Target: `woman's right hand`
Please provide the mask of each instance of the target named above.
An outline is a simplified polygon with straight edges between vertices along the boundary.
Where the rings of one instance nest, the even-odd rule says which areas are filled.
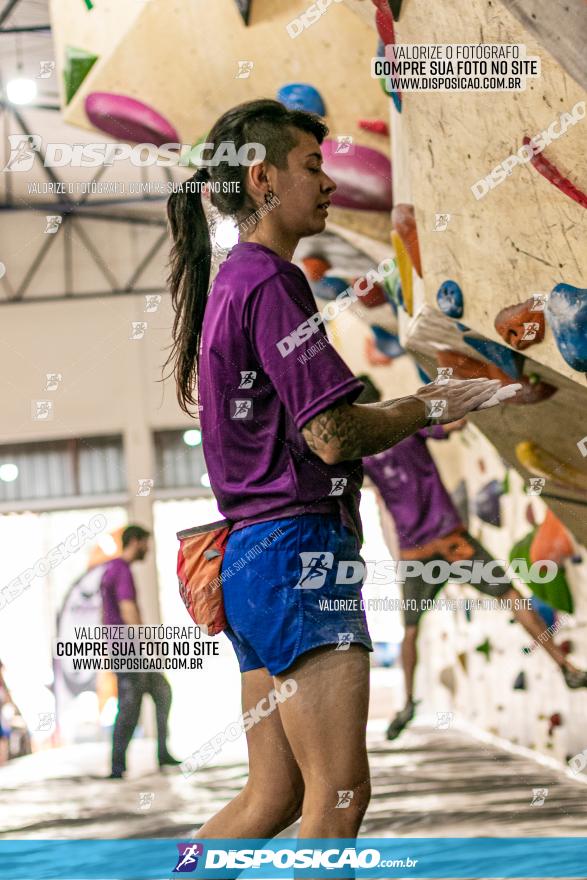
[[[502,386],[499,380],[481,379],[450,379],[443,384],[431,383],[418,389],[414,396],[425,401],[429,418],[434,419],[437,424],[446,424],[461,419],[469,413],[479,409],[501,404],[506,399],[517,393],[521,386],[517,384]]]

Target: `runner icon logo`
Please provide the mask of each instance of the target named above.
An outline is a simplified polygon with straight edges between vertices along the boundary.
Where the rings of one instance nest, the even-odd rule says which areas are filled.
[[[325,582],[327,571],[333,567],[334,555],[332,552],[315,552],[300,552],[300,557],[302,565],[302,572],[298,581],[293,589],[317,589],[323,586]]]
[[[179,854],[177,863],[172,873],[178,873],[193,872],[196,868],[198,864],[198,859],[203,855],[204,849],[203,844],[185,843],[177,843]]]

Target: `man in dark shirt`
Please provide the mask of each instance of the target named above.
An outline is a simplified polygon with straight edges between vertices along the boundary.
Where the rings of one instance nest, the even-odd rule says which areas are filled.
[[[167,724],[171,703],[171,687],[162,674],[157,672],[117,672],[118,688],[118,712],[113,730],[111,779],[121,779],[126,770],[126,752],[139,718],[143,694],[150,693],[156,708],[159,767],[180,763],[167,750]],[[122,533],[122,554],[107,564],[101,583],[101,590],[103,606],[103,623],[110,626],[121,625],[137,625],[142,623],[136,597],[136,590],[130,566],[134,562],[144,559],[148,551],[150,533],[139,525],[129,525]]]

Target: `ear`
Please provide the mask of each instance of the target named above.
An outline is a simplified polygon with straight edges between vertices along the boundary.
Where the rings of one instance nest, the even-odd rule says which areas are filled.
[[[268,169],[265,162],[260,162],[249,167],[247,176],[249,192],[255,201],[263,202],[266,194],[270,186],[268,175]]]

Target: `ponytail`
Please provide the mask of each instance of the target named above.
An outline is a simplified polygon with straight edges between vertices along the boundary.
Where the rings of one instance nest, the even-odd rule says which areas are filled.
[[[246,182],[247,168],[240,164],[232,164],[227,160],[215,164],[210,161],[218,145],[229,143],[237,151],[251,143],[264,145],[268,162],[279,168],[286,168],[288,152],[297,144],[296,130],[312,133],[320,144],[329,131],[318,116],[304,111],[290,110],[277,101],[262,99],[238,105],[219,118],[207,136],[206,156],[201,156],[210,167],[210,172],[205,165],[168,200],[167,212],[173,238],[168,281],[175,313],[172,350],[164,366],[172,362],[177,389],[177,397],[182,410],[190,415],[190,405],[196,406],[195,393],[202,329],[210,278],[212,250],[209,228],[201,199],[201,186],[211,180],[210,204],[221,215],[234,217],[239,223],[259,209],[247,193]]]
[[[173,327],[173,345],[165,366],[173,360],[178,402],[182,410],[190,415],[190,405],[197,405],[194,396],[202,327],[208,292],[211,266],[211,246],[210,233],[201,198],[201,188],[209,178],[207,168],[200,168],[179,190],[171,194],[167,206],[167,214],[174,243],[171,250],[170,261],[171,270],[167,280],[170,290],[175,315]]]

